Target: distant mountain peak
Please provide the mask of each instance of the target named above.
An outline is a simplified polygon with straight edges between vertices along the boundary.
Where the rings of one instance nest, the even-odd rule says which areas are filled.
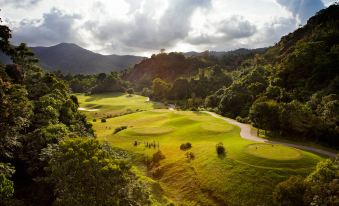
[[[121,70],[126,69],[135,64],[140,62],[145,57],[129,55],[128,56],[110,55],[102,55],[83,48],[76,44],[63,42],[52,46],[36,47],[31,47],[31,48],[40,61],[40,65],[45,69],[51,71],[59,70],[64,73],[81,74],[106,73],[106,72],[117,71]],[[0,52],[0,62],[7,64],[12,62],[5,54],[1,53]]]

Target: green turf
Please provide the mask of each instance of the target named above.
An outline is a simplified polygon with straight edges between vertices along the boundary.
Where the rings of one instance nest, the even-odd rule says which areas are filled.
[[[266,144],[259,143],[255,144],[248,145],[244,152],[246,152],[253,155],[264,158],[278,160],[294,160],[302,158],[302,153],[297,149],[284,146],[280,145]]]
[[[259,144],[240,138],[240,129],[221,120],[204,113],[184,111],[170,111],[166,109],[158,109],[135,113],[108,119],[106,123],[94,122],[93,124],[98,140],[107,141],[114,146],[144,157],[134,162],[140,168],[145,168],[144,163],[149,162],[151,157],[158,149],[144,147],[148,143],[159,144],[161,150],[166,157],[160,164],[150,168],[144,172],[159,183],[165,195],[175,202],[186,205],[272,205],[272,191],[276,184],[286,179],[291,175],[301,175],[306,176],[322,158],[315,154],[283,146]],[[186,151],[179,150],[180,144],[189,142],[193,145],[189,151],[194,153],[195,159],[189,162],[186,156]],[[103,102],[108,104],[102,104],[101,111],[108,111],[111,107],[109,102],[115,102],[113,97],[108,101],[104,99],[88,101],[84,104],[93,104]],[[227,151],[226,155],[221,157],[217,155],[215,146],[219,142],[223,143]],[[127,129],[113,135],[114,129],[121,126],[127,126]],[[128,103],[144,109],[147,103],[143,102],[138,104]],[[79,98],[81,106],[86,98]],[[135,141],[139,142],[139,146],[134,146]]]
[[[148,101],[148,98],[143,96],[137,95],[130,95],[122,93],[106,93],[102,94],[89,95],[81,94],[76,94],[81,108],[85,109],[83,112],[87,115],[90,120],[95,118],[112,117],[123,115],[127,113],[130,113],[142,111],[149,110],[157,108],[163,108],[164,106],[160,103]]]

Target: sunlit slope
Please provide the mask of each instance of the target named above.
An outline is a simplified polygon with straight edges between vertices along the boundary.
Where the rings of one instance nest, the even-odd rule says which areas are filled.
[[[160,183],[166,196],[170,197],[174,202],[190,205],[226,205],[271,205],[272,191],[276,184],[284,180],[291,175],[305,175],[310,172],[321,158],[311,153],[288,147],[256,143],[242,139],[239,135],[240,129],[221,120],[204,113],[181,111],[171,111],[164,109],[150,110],[107,119],[107,123],[93,122],[98,139],[110,142],[113,146],[122,148],[137,154],[148,156],[149,158],[142,158],[138,160],[137,165],[144,165],[150,162],[150,158],[159,148],[146,148],[147,143],[159,144],[160,149],[166,158],[158,165],[154,165],[145,172]],[[215,146],[219,141],[223,143],[227,151],[226,157],[218,157]],[[180,144],[189,142],[193,145],[190,150],[185,151],[179,150]],[[193,152],[195,159],[190,161],[186,158],[186,152]],[[127,126],[125,130],[113,134],[116,127]],[[134,146],[135,141],[139,142],[138,146]]]
[[[163,104],[149,101],[149,98],[143,96],[137,95],[130,95],[122,93],[105,93],[103,94],[88,95],[82,94],[76,94],[81,108],[89,118],[94,118],[113,117],[123,115],[127,113],[137,112],[142,111],[149,110],[157,108],[163,108]]]

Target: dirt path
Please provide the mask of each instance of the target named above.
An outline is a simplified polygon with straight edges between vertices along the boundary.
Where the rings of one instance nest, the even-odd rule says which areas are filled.
[[[221,119],[230,123],[234,125],[239,126],[241,130],[240,135],[242,138],[253,141],[258,142],[273,144],[279,144],[304,150],[305,150],[317,153],[323,155],[331,157],[335,157],[336,155],[335,153],[316,148],[308,146],[301,145],[276,141],[272,141],[261,138],[256,135],[256,133],[251,132],[251,125],[238,122],[235,120],[228,118],[223,117],[215,113],[206,111],[202,111],[205,113],[209,114],[214,117],[217,118]]]

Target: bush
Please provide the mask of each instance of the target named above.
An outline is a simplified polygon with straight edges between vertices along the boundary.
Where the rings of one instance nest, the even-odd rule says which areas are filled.
[[[133,88],[129,88],[125,91],[130,95],[134,93],[134,92]]]
[[[302,177],[298,176],[292,176],[287,180],[278,184],[275,189],[273,193],[273,198],[274,202],[278,205],[285,206],[294,206],[304,205],[303,197],[306,189],[306,186]]]
[[[159,150],[157,152],[153,154],[152,160],[153,164],[157,164],[158,163],[162,160],[165,159],[165,155]]]
[[[241,123],[249,123],[250,121],[248,117],[243,118],[239,116],[237,116],[236,118],[236,122],[237,121]]]
[[[93,122],[96,122],[96,119],[93,119]]]
[[[114,134],[115,134],[125,129],[127,129],[127,126],[122,126],[115,128],[113,135]]]
[[[192,147],[191,143],[188,142],[180,145],[180,150],[187,150],[191,148]]]
[[[101,120],[102,123],[105,123],[106,121],[105,117],[104,119],[103,117]]]
[[[223,147],[223,142],[222,144],[221,142],[217,144],[216,147],[216,151],[218,155],[225,155],[226,151],[224,145]]]

